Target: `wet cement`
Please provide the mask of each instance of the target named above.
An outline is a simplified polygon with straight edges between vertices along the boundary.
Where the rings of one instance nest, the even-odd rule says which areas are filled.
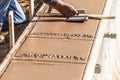
[[[74,23],[66,22],[64,18],[57,18],[43,17],[39,19],[31,32],[16,54],[15,54],[14,58],[11,62],[6,70],[3,75],[2,75],[0,80],[22,80],[20,79],[27,80],[75,80],[82,80],[86,68],[85,68],[88,62],[89,62],[89,58],[91,54],[92,46],[94,43],[95,37],[97,36],[96,34],[99,27],[99,21],[97,20],[89,20],[83,23]],[[93,0],[89,1],[85,0],[63,0],[71,4],[76,8],[78,9],[82,8],[86,9],[86,13],[97,13],[102,14],[103,8],[104,10],[104,5],[106,0]],[[56,12],[54,9],[52,12]]]
[[[66,64],[61,63],[63,64],[58,63],[54,64],[55,63],[45,63],[33,61],[29,62],[31,61],[15,61],[13,60],[10,64],[9,68],[7,69],[7,73],[4,75],[3,76],[1,79],[2,80],[22,80],[20,79],[29,80],[60,80],[58,79],[62,80],[60,79],[65,80],[79,80],[83,77],[82,76],[84,70],[85,64],[68,64],[64,63]]]
[[[89,57],[90,49],[91,51],[93,41],[85,41],[77,40],[61,39],[57,39],[41,38],[28,38],[18,52],[15,56],[16,57],[20,59],[24,59],[31,60],[29,59],[42,60],[47,61],[68,62],[79,63],[77,62],[82,63],[87,63],[88,57]]]

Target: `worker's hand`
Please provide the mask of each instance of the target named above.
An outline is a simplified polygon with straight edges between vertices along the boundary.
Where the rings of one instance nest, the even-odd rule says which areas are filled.
[[[60,0],[58,0],[57,4],[53,7],[66,17],[68,18],[74,16],[76,14],[78,14],[77,10],[72,6],[71,5],[64,2]]]

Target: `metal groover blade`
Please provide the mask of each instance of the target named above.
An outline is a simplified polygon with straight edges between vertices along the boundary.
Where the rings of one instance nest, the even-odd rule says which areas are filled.
[[[76,17],[72,17],[68,19],[65,20],[68,22],[83,22],[88,20],[88,17],[80,17],[74,16]]]

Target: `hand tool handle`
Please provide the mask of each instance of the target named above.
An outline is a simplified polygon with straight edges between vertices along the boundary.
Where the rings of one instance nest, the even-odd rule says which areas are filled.
[[[111,16],[103,15],[91,14],[78,14],[79,17],[81,17],[85,16],[89,18],[90,19],[101,19],[99,20],[104,19],[115,19],[115,16]]]

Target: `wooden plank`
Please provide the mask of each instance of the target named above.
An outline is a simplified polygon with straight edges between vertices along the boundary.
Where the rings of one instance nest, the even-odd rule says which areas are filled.
[[[94,69],[93,66],[94,68],[98,57],[99,51],[101,47],[102,41],[105,31],[106,28],[108,23],[108,20],[102,20],[100,23],[98,33],[97,31],[97,36],[94,43],[93,48],[91,52],[91,55],[89,59],[90,59],[87,67],[86,70],[84,78],[84,80],[85,80],[89,79],[87,78],[92,79],[93,75],[94,74],[90,74],[93,73]],[[109,1],[110,0],[107,0],[103,13],[105,15],[111,15],[108,13],[110,13],[113,0]]]
[[[100,67],[101,73],[97,74],[95,74],[94,79],[95,79],[102,80],[100,79],[107,80],[118,80],[120,79],[119,75],[120,77],[119,71],[120,71],[119,67],[120,67],[119,63],[120,64],[119,54],[120,50],[119,52],[120,47],[119,44],[120,44],[119,39],[119,26],[118,26],[120,23],[119,24],[120,20],[120,17],[118,17],[119,15],[120,9],[119,11],[120,7],[118,4],[120,1],[118,0],[114,1],[115,0],[111,0],[112,2],[109,4],[112,5],[108,7],[110,7],[110,11],[109,14],[111,15],[115,15],[116,19],[115,17],[115,20],[112,20],[108,21],[106,27],[107,25],[105,33],[108,34],[116,34],[116,37],[108,37],[104,36],[104,39],[103,39],[101,48],[99,54],[97,62],[98,65],[99,63]]]
[[[120,5],[119,4],[120,0],[113,1],[115,2],[115,13],[116,17],[115,22],[115,33],[117,34],[117,38],[115,42],[116,44],[115,43],[116,48],[114,49],[116,49],[116,53],[114,57],[114,69],[113,67],[114,74],[113,72],[114,78],[113,79],[119,80],[120,78],[120,58],[119,60],[120,54],[119,55],[120,51],[120,31],[119,33],[120,26],[119,28],[120,23],[120,19],[119,15],[120,9]]]

